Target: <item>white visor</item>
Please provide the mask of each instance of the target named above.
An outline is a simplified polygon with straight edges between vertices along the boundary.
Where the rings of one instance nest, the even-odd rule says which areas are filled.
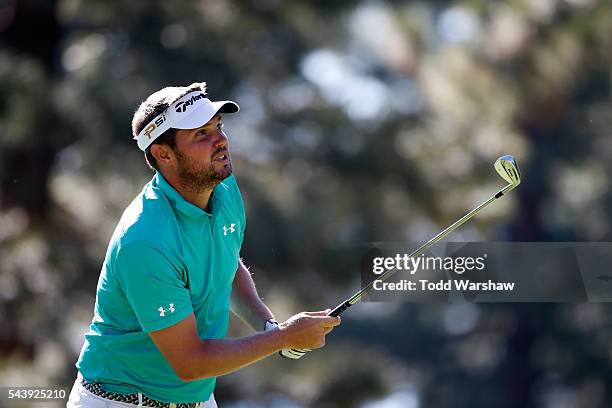
[[[239,111],[239,107],[234,101],[217,101],[213,102],[206,98],[204,92],[200,91],[194,91],[177,100],[173,103],[163,112],[148,123],[136,137],[137,143],[139,148],[144,151],[160,136],[166,131],[171,128],[180,129],[191,129],[198,128],[204,125],[218,113],[234,113]]]

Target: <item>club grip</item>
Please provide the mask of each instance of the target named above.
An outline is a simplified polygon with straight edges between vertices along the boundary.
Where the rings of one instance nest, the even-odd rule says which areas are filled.
[[[347,301],[339,305],[330,312],[329,311],[328,316],[337,317],[341,314],[352,305]]]

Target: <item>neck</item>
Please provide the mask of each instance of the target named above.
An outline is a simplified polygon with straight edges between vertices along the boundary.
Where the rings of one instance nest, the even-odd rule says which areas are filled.
[[[206,188],[202,189],[193,187],[182,182],[176,174],[171,175],[162,173],[162,174],[168,183],[187,201],[203,210],[207,209],[212,192],[214,187]]]
[[[185,200],[206,211],[208,207],[210,199],[212,193],[212,189],[207,189],[201,192],[193,192],[183,188],[178,187],[173,185],[173,186]]]

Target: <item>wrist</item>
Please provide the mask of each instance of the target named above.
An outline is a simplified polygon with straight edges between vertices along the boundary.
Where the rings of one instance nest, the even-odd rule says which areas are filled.
[[[266,322],[266,327],[263,333],[268,336],[269,341],[274,345],[277,352],[290,346],[290,342],[287,336],[286,330],[282,328],[277,322],[273,321],[274,322]]]
[[[266,332],[274,330],[278,330],[279,326],[279,324],[275,319],[271,318],[267,320],[266,321],[264,325],[264,330],[262,331]]]

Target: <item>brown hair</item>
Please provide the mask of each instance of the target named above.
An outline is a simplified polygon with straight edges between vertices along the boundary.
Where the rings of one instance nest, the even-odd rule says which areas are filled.
[[[206,82],[200,82],[198,83],[193,83],[185,87],[166,87],[153,93],[143,102],[139,106],[134,114],[131,125],[133,138],[136,139],[138,135],[147,124],[157,116],[167,109],[169,105],[189,93],[198,90],[206,93]],[[175,143],[176,129],[170,128],[155,140],[145,151],[145,159],[150,168],[154,170],[159,170],[158,164],[151,153],[151,147],[155,144],[165,144],[174,149]]]

